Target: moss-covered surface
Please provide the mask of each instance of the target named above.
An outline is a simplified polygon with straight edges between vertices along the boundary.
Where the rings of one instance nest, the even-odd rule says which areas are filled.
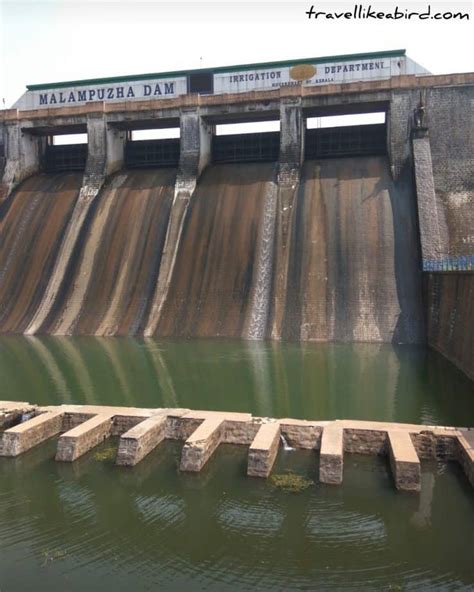
[[[287,473],[272,475],[270,478],[271,484],[276,488],[288,493],[300,493],[315,483],[313,481],[290,471],[285,472]]]

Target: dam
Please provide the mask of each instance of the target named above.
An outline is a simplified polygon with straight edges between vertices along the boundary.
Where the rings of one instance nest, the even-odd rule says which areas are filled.
[[[31,85],[13,106],[0,114],[0,585],[34,590],[40,577],[49,590],[112,589],[272,590],[345,589],[439,589],[472,587],[474,443],[474,280],[473,73],[433,75],[400,50]]]
[[[13,109],[1,112],[3,168],[1,208],[2,246],[0,254],[0,332],[5,333],[68,335],[140,335],[160,337],[218,337],[315,341],[428,343],[473,377],[472,315],[473,240],[471,152],[472,124],[472,75],[431,76],[401,52],[394,51],[316,62],[243,67],[239,75],[220,70],[145,76],[131,79],[57,83],[29,88]],[[309,129],[306,123],[311,117],[383,112],[384,124]],[[102,88],[151,88],[153,78],[166,81],[174,96],[134,92],[133,99],[105,93],[102,101],[90,101],[87,93]],[[220,124],[278,120],[280,131],[216,136]],[[179,138],[133,141],[133,130],[179,128]],[[51,138],[73,133],[87,134],[87,144],[54,145]],[[334,70],[334,83],[320,84],[317,69]],[[84,101],[63,98],[79,88]],[[284,85],[287,78],[298,84]]]
[[[0,112],[1,191],[0,196],[0,334],[185,339],[207,338],[330,343],[368,343],[428,346],[440,352],[470,378],[474,377],[474,246],[472,74],[433,76],[399,49],[395,51],[96,80],[75,81],[30,86],[12,109]],[[331,116],[382,115],[382,123],[311,127],[310,120],[331,121]],[[279,131],[218,134],[218,129],[228,124],[277,122]],[[176,132],[165,139],[135,139],[136,131],[169,130]],[[57,137],[83,134],[83,143],[56,143]]]

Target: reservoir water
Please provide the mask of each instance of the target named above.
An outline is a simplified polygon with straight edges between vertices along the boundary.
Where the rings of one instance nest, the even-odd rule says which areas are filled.
[[[297,474],[307,487],[295,494],[282,489],[275,479],[259,480],[245,477],[247,451],[243,447],[221,446],[206,468],[196,476],[178,472],[181,444],[167,441],[132,470],[113,466],[115,441],[108,441],[71,465],[54,462],[55,442],[51,441],[16,459],[0,459],[0,586],[1,592],[127,590],[473,590],[474,494],[458,465],[422,462],[422,488],[420,496],[396,493],[386,459],[346,455],[343,486],[334,487],[318,484],[318,455],[309,451],[280,450],[273,475]],[[474,385],[441,356],[422,347],[363,344],[303,344],[217,340],[161,341],[122,338],[1,336],[0,341],[0,400],[19,400],[42,404],[78,403],[245,411],[262,416],[320,419],[350,418],[461,426],[474,425]]]

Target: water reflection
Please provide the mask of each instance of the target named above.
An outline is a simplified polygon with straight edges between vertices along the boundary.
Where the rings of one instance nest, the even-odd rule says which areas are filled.
[[[54,443],[49,443],[23,457],[37,457],[33,465],[0,458],[0,577],[7,590],[34,590],[38,579],[52,578],[47,588],[52,592],[59,590],[149,589],[230,590],[387,589],[395,582],[405,589],[448,588],[467,590],[472,582],[470,550],[474,542],[471,526],[474,509],[469,491],[464,491],[458,475],[450,466],[434,479],[427,499],[395,494],[386,460],[351,456],[346,461],[344,486],[337,488],[316,485],[295,496],[274,489],[270,481],[245,478],[244,466],[246,451],[240,447],[223,446],[212,460],[205,481],[178,472],[177,466],[181,445],[167,442],[143,461],[147,469],[138,483],[129,477],[135,472],[94,460],[93,453],[83,457],[79,474],[66,470],[67,466],[53,462]],[[313,480],[318,469],[314,453],[297,451],[291,461],[291,469]],[[275,472],[283,472],[290,466],[287,455],[279,455]],[[421,509],[424,524],[432,523],[431,530],[412,520]],[[432,474],[432,466],[423,475],[423,485]],[[54,559],[45,563],[45,553]],[[461,539],[466,543],[459,547],[455,543]]]
[[[160,341],[123,338],[1,336],[0,341],[0,399],[25,400],[42,404],[58,404],[63,403],[182,407],[251,412],[257,415],[324,419],[351,418],[462,425],[474,423],[474,399],[473,384],[448,362],[434,352],[415,346],[398,346],[374,344],[308,344],[214,340],[182,341]],[[457,405],[452,404],[453,395]]]

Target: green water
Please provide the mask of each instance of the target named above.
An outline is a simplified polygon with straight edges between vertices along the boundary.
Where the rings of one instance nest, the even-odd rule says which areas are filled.
[[[116,441],[108,442],[71,465],[54,462],[55,442],[51,441],[16,459],[0,459],[0,592],[52,591],[209,590],[213,591],[276,590],[474,590],[474,494],[461,470],[454,464],[422,463],[422,491],[420,496],[396,493],[386,459],[346,455],[343,487],[323,486],[317,482],[318,458],[312,451],[280,451],[273,474],[291,470],[314,482],[303,492],[289,494],[273,486],[272,481],[246,478],[246,448],[223,445],[198,476],[178,472],[181,443],[165,442],[134,469],[117,468],[109,458]],[[63,338],[29,338],[10,336],[0,338],[0,399],[48,403],[82,403],[145,406],[167,406],[244,411],[267,416],[287,416],[313,419],[354,418],[474,426],[474,391],[472,383],[440,356],[423,348],[404,346],[252,343],[221,341],[159,342],[128,339]]]

